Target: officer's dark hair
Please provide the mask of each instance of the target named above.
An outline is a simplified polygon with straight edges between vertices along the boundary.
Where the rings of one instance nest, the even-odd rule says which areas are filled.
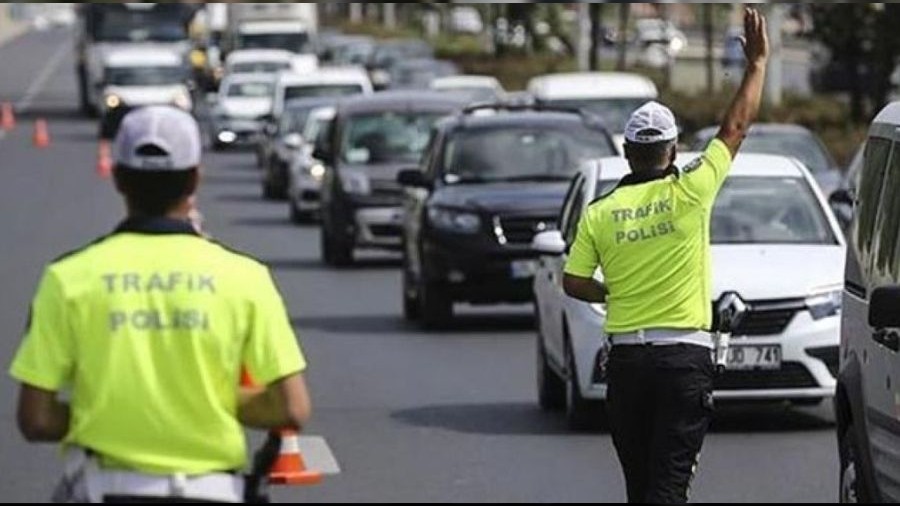
[[[625,147],[625,154],[633,172],[637,172],[642,173],[663,170],[674,164],[676,152],[673,148],[677,145],[677,141],[663,141],[663,142],[644,144],[640,143],[626,142]],[[639,136],[653,136],[660,135],[661,132],[655,129],[647,129],[638,133]]]
[[[164,216],[173,210],[196,191],[199,180],[199,168],[195,167],[189,170],[175,171],[153,171],[133,168],[123,164],[117,164],[114,171],[114,177],[117,188],[123,195],[128,203],[130,212],[143,216],[152,217]],[[143,156],[165,156],[166,152],[157,146],[149,145],[138,148],[137,154]]]

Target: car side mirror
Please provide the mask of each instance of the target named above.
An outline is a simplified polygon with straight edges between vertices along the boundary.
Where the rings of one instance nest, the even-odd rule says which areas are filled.
[[[566,253],[567,245],[560,231],[556,230],[551,230],[540,233],[536,235],[532,243],[532,249],[540,254],[552,256],[560,256]]]
[[[398,173],[397,180],[400,185],[406,187],[427,189],[431,189],[432,185],[423,172],[418,167],[413,169],[409,169],[403,170]]]
[[[900,286],[877,288],[872,294],[869,305],[869,325],[874,329],[879,330],[900,328]]]
[[[832,193],[829,198],[829,202],[832,206],[839,205],[853,206],[855,202],[852,195],[850,191],[846,189],[839,189]]]
[[[291,133],[284,138],[284,145],[288,148],[292,150],[297,150],[302,149],[305,143],[304,139],[302,135],[298,133]]]

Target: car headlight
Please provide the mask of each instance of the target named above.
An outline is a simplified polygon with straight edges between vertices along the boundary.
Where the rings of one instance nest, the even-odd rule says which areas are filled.
[[[832,289],[830,290],[816,293],[808,297],[805,302],[814,320],[820,320],[831,317],[838,316],[842,309],[843,291]]]
[[[363,174],[350,172],[352,173],[341,174],[341,184],[345,193],[359,195],[368,195],[371,191],[371,186],[368,178]]]
[[[317,163],[308,168],[309,175],[313,178],[318,181],[323,181],[326,171],[325,166],[320,163]]]
[[[472,234],[479,232],[481,229],[481,219],[477,214],[453,210],[444,208],[435,207],[428,210],[428,218],[431,225],[438,229],[457,233]]]
[[[122,101],[120,97],[114,94],[110,94],[105,97],[105,104],[108,109],[116,109],[122,105]]]
[[[174,105],[184,110],[190,110],[192,105],[190,97],[185,93],[181,92],[183,93],[179,93],[174,97],[173,102]]]

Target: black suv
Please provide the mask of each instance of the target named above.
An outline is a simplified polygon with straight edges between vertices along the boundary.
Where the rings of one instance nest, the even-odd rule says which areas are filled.
[[[432,92],[388,92],[347,100],[339,106],[329,134],[320,138],[313,156],[324,163],[327,168],[322,190],[322,254],[324,262],[333,266],[345,266],[353,263],[356,248],[399,250],[401,245],[403,190],[397,180],[399,171],[419,164],[428,142],[431,129],[440,119],[461,110],[466,104],[460,97]]]
[[[611,137],[596,118],[576,112],[536,106],[475,106],[437,125],[421,169],[404,171],[398,178],[408,189],[405,206],[403,288],[404,314],[410,320],[420,319],[425,328],[441,328],[452,319],[454,302],[478,304],[507,303],[526,303],[533,300],[532,285],[538,257],[531,244],[536,233],[555,227],[569,182],[585,161],[615,155],[616,151]]]

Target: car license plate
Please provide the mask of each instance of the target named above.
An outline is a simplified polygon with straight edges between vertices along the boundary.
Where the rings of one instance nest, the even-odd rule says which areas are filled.
[[[731,346],[728,355],[728,362],[727,369],[736,371],[757,370],[779,370],[782,366],[782,350],[781,346],[774,345],[768,346],[745,346]]]
[[[535,260],[525,260],[521,261],[513,261],[511,265],[511,275],[513,279],[525,279],[534,277],[537,272],[539,263]]]

